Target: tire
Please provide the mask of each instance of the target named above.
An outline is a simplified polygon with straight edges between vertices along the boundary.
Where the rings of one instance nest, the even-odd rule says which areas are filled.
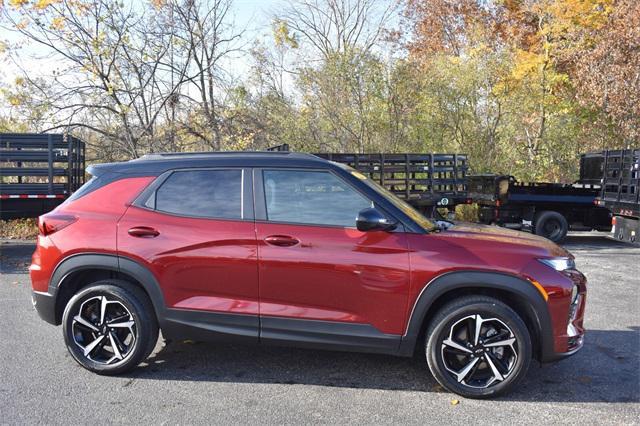
[[[534,230],[535,234],[542,236],[556,243],[558,243],[564,240],[568,231],[568,223],[565,217],[560,213],[553,211],[543,211],[537,215],[534,225]]]
[[[93,372],[104,375],[114,375],[130,371],[151,354],[158,339],[158,327],[153,306],[143,291],[122,280],[102,280],[91,284],[72,297],[66,306],[63,315],[63,334],[67,348],[74,359],[83,367]]]
[[[480,399],[494,397],[509,391],[526,375],[532,356],[532,346],[530,334],[524,322],[513,309],[496,299],[484,296],[465,296],[442,307],[433,318],[426,333],[425,355],[430,370],[435,378],[444,388],[463,397]],[[480,316],[480,334],[477,345],[474,341],[477,317]],[[472,347],[468,347],[464,339],[470,337]],[[509,342],[515,339],[511,344],[494,345],[499,342]],[[452,345],[462,346],[464,351],[458,349]],[[482,343],[493,346],[486,348]],[[492,368],[497,368],[497,375]]]

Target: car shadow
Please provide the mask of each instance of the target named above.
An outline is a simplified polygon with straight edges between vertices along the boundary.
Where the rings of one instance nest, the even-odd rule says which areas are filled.
[[[186,341],[170,343],[158,351],[146,362],[127,376],[141,380],[208,381],[212,382],[326,386],[330,387],[423,392],[446,392],[431,375],[421,357],[403,358],[381,355],[348,353],[254,345],[205,344]],[[640,402],[640,373],[638,369],[640,340],[640,327],[633,327],[627,330],[590,330],[584,348],[571,358],[557,363],[540,366],[537,362],[533,362],[527,376],[515,390],[499,400],[566,402]]]
[[[604,233],[592,234],[594,233],[583,234],[577,233],[579,234],[569,234],[561,244],[564,247],[571,251],[580,250],[587,250],[591,251],[604,250],[620,249],[620,252],[615,254],[636,254],[640,251],[639,247],[632,244],[616,240]]]

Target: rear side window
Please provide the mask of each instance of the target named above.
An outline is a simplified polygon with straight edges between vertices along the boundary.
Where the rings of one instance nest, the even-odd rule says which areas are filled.
[[[155,210],[184,216],[231,219],[242,219],[242,170],[196,170],[173,172],[162,184],[157,190],[155,196]]]

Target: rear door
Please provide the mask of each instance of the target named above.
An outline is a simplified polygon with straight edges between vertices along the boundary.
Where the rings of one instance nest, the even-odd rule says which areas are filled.
[[[151,270],[161,287],[167,311],[165,315],[167,324],[163,331],[174,332],[182,336],[189,336],[194,332],[202,332],[213,338],[216,334],[245,336],[258,339],[258,284],[257,255],[252,196],[251,172],[241,168],[193,169],[171,171],[158,178],[127,211],[118,224],[118,254],[133,259]]]
[[[362,232],[356,229],[355,222],[359,211],[372,206],[372,202],[341,176],[326,170],[265,169],[254,171],[256,190],[256,224],[259,252],[261,329],[261,339],[267,341],[284,341],[328,347],[390,352],[396,349],[403,331],[409,284],[409,260],[406,237],[402,229],[392,232]]]

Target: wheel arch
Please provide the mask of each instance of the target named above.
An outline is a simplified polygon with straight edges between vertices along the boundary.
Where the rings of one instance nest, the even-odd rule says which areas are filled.
[[[440,308],[450,301],[458,297],[466,295],[484,295],[496,298],[507,304],[519,314],[527,326],[532,337],[532,344],[534,348],[534,357],[538,359],[545,359],[553,352],[553,338],[551,318],[545,301],[540,293],[532,284],[521,278],[507,274],[492,272],[464,271],[457,271],[440,275],[425,285],[415,302],[409,317],[406,330],[401,343],[400,354],[411,357],[424,341],[424,334],[431,318],[437,313]]]
[[[141,289],[149,298],[154,308],[154,313],[159,323],[163,317],[162,313],[165,308],[164,299],[157,280],[149,270],[133,260],[115,255],[91,253],[72,255],[58,264],[49,282],[49,294],[54,295],[55,299],[54,319],[56,324],[61,324],[62,314],[69,299],[82,288],[91,283],[103,279],[118,279],[123,280]]]

